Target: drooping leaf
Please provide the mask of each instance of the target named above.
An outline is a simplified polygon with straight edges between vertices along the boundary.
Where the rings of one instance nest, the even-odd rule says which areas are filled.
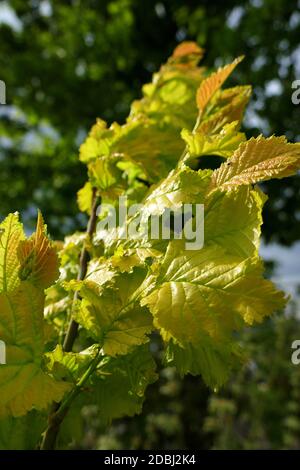
[[[215,192],[211,199],[205,203],[204,237],[206,246],[214,244],[220,246],[229,253],[246,258],[254,255],[258,253],[262,222],[262,208],[267,198],[260,190],[253,190],[247,187],[239,187],[227,192]]]
[[[103,197],[107,197],[109,199],[115,199],[124,190],[125,184],[122,180],[122,171],[117,167],[117,163],[121,160],[119,156],[101,156],[91,162],[88,166],[89,172],[89,176],[92,186],[98,189],[99,194]]]
[[[57,345],[54,351],[50,352],[46,354],[46,366],[49,371],[54,375],[57,380],[62,380],[77,383],[89,365],[92,361],[96,354],[96,348],[92,346],[89,348],[78,353],[70,352],[64,352],[61,346]]]
[[[154,274],[155,282],[155,288],[141,301],[142,305],[147,305],[154,316],[154,325],[160,329],[166,342],[173,338],[184,350],[185,345],[193,345],[196,353],[199,344],[208,344],[208,348],[205,354],[213,354],[214,349],[209,349],[208,337],[213,344],[217,342],[221,348],[233,342],[233,332],[239,329],[244,325],[262,321],[264,317],[270,315],[274,310],[282,308],[285,304],[285,299],[283,293],[276,290],[271,282],[262,278],[262,266],[257,256],[244,259],[232,254],[226,253],[221,247],[215,246],[208,247],[198,251],[186,251],[181,242],[171,242],[158,273]],[[216,375],[216,371],[212,371],[210,375]]]
[[[80,159],[83,163],[87,163],[100,156],[108,155],[109,151],[110,140],[113,134],[112,132],[107,130],[106,124],[102,119],[97,119],[96,123],[92,128],[85,142],[81,145],[80,150]]]
[[[126,416],[132,416],[141,412],[147,386],[156,381],[157,377],[155,370],[155,363],[147,347],[141,345],[129,354],[116,358],[111,358],[101,366],[98,372],[92,378],[92,388],[90,396],[91,403],[99,404],[99,415],[102,423],[109,424],[114,419]]]
[[[202,337],[197,345],[187,343],[182,346],[171,340],[168,345],[165,358],[166,364],[175,366],[181,376],[188,374],[196,376],[201,375],[208,386],[214,389],[221,387],[227,381],[232,370],[241,364],[243,357],[240,348],[236,343],[232,342],[227,343],[223,341],[221,344],[211,340],[209,337]]]

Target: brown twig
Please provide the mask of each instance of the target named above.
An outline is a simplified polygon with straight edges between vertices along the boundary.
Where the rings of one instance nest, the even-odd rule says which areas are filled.
[[[78,330],[78,323],[73,319],[71,319],[67,332],[63,345],[63,349],[65,352],[69,352],[72,350],[74,342],[76,338]],[[99,201],[96,194],[96,190],[94,187],[93,189],[92,206],[91,213],[87,228],[87,232],[88,238],[91,238],[94,232],[96,227],[97,213],[97,208]],[[78,276],[77,280],[83,280],[86,275],[89,256],[87,248],[84,246],[81,253],[80,260],[80,267]],[[74,297],[74,304],[78,298],[78,292],[75,292]]]
[[[83,385],[90,375],[95,370],[98,356],[92,361],[91,365],[75,387],[72,390],[65,400],[60,403],[53,403],[48,419],[48,426],[43,436],[40,450],[50,450],[54,449],[61,424],[67,413],[72,402],[80,392]],[[93,188],[92,197],[92,204],[91,213],[87,227],[87,235],[90,240],[95,232],[97,217],[97,207],[100,202],[97,193],[96,188]],[[63,350],[66,352],[71,352],[78,332],[78,324],[75,320],[71,318],[63,345]],[[82,281],[85,277],[87,272],[87,267],[89,259],[89,253],[85,244],[81,250],[79,272],[77,279]],[[73,306],[78,298],[78,292],[74,293]]]

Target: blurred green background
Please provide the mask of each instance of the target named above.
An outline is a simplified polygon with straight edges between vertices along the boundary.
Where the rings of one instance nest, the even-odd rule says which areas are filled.
[[[0,106],[0,219],[10,212],[20,211],[27,229],[32,230],[38,206],[42,211],[52,236],[60,239],[76,229],[84,229],[87,220],[77,209],[76,193],[86,180],[85,168],[78,160],[78,148],[97,116],[111,122],[124,122],[132,99],[139,98],[142,84],[149,81],[152,74],[171,53],[173,48],[182,40],[195,40],[206,49],[204,66],[218,66],[241,54],[247,55],[232,77],[233,84],[253,84],[253,96],[244,121],[244,128],[248,136],[260,134],[285,134],[290,141],[300,141],[300,107],[291,103],[292,82],[300,76],[300,1],[272,0],[221,1],[179,0],[67,0],[0,1],[0,77],[7,85],[7,104]],[[300,338],[300,326],[298,288],[300,281],[300,205],[299,176],[293,178],[263,185],[270,198],[264,213],[264,242],[262,253],[267,260],[268,274],[294,295],[287,312],[279,314],[262,326],[244,332],[241,339],[253,360],[223,389],[212,394],[198,378],[190,377],[181,380],[171,368],[161,368],[159,382],[150,387],[142,415],[133,419],[119,420],[108,430],[102,429],[94,409],[84,410],[85,430],[74,443],[75,448],[219,448],[223,449],[274,448],[300,448],[300,367],[291,363],[291,342]],[[157,345],[156,354],[159,360],[161,348]]]

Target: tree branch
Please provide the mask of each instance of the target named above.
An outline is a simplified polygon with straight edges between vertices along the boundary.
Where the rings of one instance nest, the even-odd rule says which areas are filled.
[[[96,357],[92,362],[90,366],[76,385],[62,402],[53,404],[51,410],[48,420],[48,426],[44,434],[40,449],[43,450],[50,450],[55,448],[55,445],[60,426],[68,411],[71,404],[80,392],[82,387],[92,372],[96,369],[99,359],[99,352]],[[100,201],[98,197],[96,188],[93,188],[92,193],[92,203],[91,214],[88,222],[86,234],[91,239],[95,231],[97,218],[97,207]],[[71,352],[78,332],[78,323],[71,317],[69,325],[63,345],[63,351],[67,352]],[[80,261],[79,272],[77,280],[82,280],[86,277],[89,254],[86,246],[83,246],[80,257]],[[78,292],[75,292],[73,300],[73,306],[78,298]]]
[[[75,320],[71,319],[67,332],[63,345],[63,349],[65,352],[69,352],[72,350],[74,342],[76,338],[78,330],[78,324]],[[92,205],[91,213],[87,228],[87,235],[91,238],[94,232],[96,227],[97,213],[97,206],[100,201],[96,194],[96,188],[93,188]],[[84,246],[81,253],[80,260],[80,267],[78,276],[76,280],[83,280],[86,275],[89,258],[88,252],[85,246]],[[78,298],[78,292],[75,292],[73,302],[75,303]]]
[[[53,450],[55,447],[56,441],[60,427],[64,419],[68,412],[70,407],[74,400],[80,393],[83,387],[90,376],[96,369],[99,362],[100,356],[101,347],[99,347],[98,351],[95,357],[91,362],[89,366],[75,386],[61,403],[54,408],[54,406],[50,414],[48,420],[48,426],[44,434],[40,449],[43,450]]]

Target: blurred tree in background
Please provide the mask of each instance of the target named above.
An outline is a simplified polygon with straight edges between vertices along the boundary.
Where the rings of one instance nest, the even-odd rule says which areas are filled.
[[[290,141],[300,141],[300,107],[291,104],[292,81],[300,77],[300,2],[295,0],[256,0],[212,2],[208,0],[56,0],[0,1],[0,79],[5,81],[7,89],[7,106],[0,106],[0,218],[16,210],[20,211],[28,229],[32,228],[38,206],[42,210],[52,235],[61,239],[65,234],[85,227],[86,219],[77,209],[76,193],[86,179],[85,170],[78,160],[78,148],[97,116],[111,122],[125,120],[132,100],[140,97],[140,89],[181,40],[195,40],[206,49],[205,66],[220,65],[243,53],[246,57],[234,74],[234,84],[253,84],[253,95],[244,124],[248,136],[260,134],[286,134]],[[97,410],[89,409],[83,410],[84,425],[74,446],[84,448],[295,448],[300,446],[300,369],[290,363],[290,346],[300,326],[296,313],[298,306],[293,305],[287,317],[280,315],[252,332],[245,332],[241,338],[254,360],[237,375],[225,389],[212,395],[199,380],[190,376],[181,381],[171,368],[162,368],[159,382],[150,388],[143,415],[114,423],[108,432],[102,428],[97,418]],[[275,181],[265,184],[270,198],[265,211],[264,235],[267,241],[274,240],[288,246],[299,239],[300,201],[299,176],[283,182]],[[157,357],[161,357],[158,344]]]

